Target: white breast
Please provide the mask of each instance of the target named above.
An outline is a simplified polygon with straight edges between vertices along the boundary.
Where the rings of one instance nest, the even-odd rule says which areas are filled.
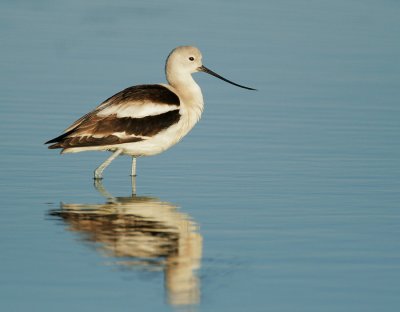
[[[179,122],[173,125],[151,137],[147,137],[145,140],[138,142],[122,144],[117,148],[121,148],[125,151],[122,153],[137,156],[149,156],[158,154],[178,143],[191,130],[201,117],[204,105],[200,87],[196,83],[192,89],[187,92],[179,93],[170,85],[164,85],[179,96],[180,100],[180,114],[181,116]]]

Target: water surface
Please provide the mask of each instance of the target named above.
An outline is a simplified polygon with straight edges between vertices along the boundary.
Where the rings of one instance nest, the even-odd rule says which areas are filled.
[[[1,70],[0,85],[1,174],[0,183],[2,197],[0,227],[0,309],[6,311],[176,311],[394,311],[399,308],[400,266],[399,216],[400,188],[399,108],[400,78],[399,4],[394,1],[252,1],[244,3],[217,1],[159,3],[144,1],[74,1],[3,1],[0,5]],[[257,93],[239,89],[200,72],[194,76],[203,89],[206,105],[202,120],[182,142],[163,155],[138,160],[137,196],[131,196],[130,159],[121,156],[105,171],[103,185],[93,186],[92,170],[107,157],[108,153],[84,153],[61,156],[43,146],[43,142],[57,135],[73,121],[119,90],[134,84],[164,82],[164,60],[172,48],[182,44],[195,44],[203,51],[205,65],[229,79],[259,89]]]

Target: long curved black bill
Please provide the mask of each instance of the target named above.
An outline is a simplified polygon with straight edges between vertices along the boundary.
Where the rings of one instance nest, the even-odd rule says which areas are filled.
[[[252,88],[241,85],[240,85],[229,80],[223,77],[212,71],[204,66],[200,66],[198,69],[199,71],[207,73],[222,80],[238,87],[243,88],[249,90],[254,90],[256,91],[257,89]]]

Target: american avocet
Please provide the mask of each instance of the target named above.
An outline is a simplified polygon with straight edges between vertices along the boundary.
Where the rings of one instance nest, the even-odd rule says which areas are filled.
[[[202,53],[194,46],[182,46],[174,49],[167,58],[165,69],[168,84],[156,84],[132,86],[110,97],[93,110],[76,121],[59,136],[44,144],[54,143],[48,149],[62,148],[62,153],[71,153],[97,150],[114,152],[113,154],[94,171],[94,179],[101,179],[103,170],[120,154],[132,155],[132,166],[131,175],[136,177],[136,157],[154,155],[164,151],[178,142],[190,131],[200,118],[202,113],[204,104],[201,90],[190,74],[197,72],[205,72],[236,86],[251,90],[255,89],[243,86],[226,79],[202,65]]]

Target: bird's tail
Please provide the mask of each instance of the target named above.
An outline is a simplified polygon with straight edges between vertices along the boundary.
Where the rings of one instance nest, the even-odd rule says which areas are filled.
[[[73,129],[65,133],[44,143],[45,144],[56,143],[49,146],[47,147],[50,149],[52,149],[63,148],[62,144],[65,138],[67,138],[71,133],[75,131],[75,129]]]

